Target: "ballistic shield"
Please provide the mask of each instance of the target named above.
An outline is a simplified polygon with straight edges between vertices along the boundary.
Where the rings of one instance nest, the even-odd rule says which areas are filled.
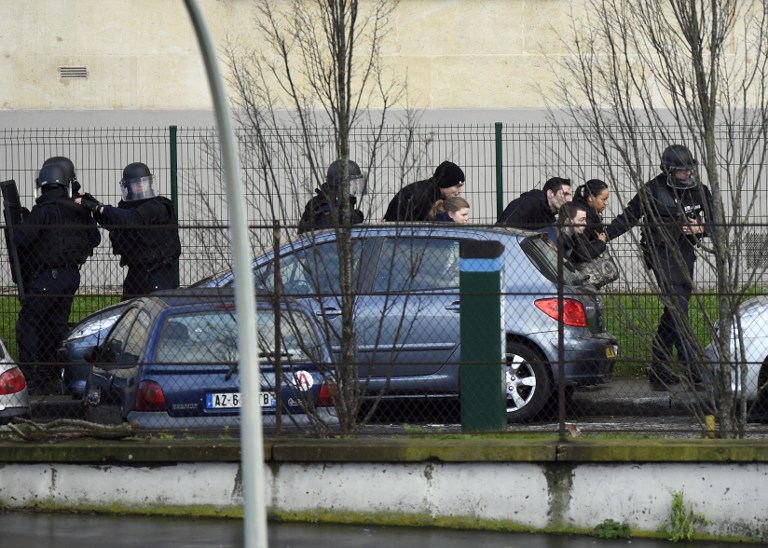
[[[19,225],[23,221],[25,210],[22,206],[16,185],[14,180],[0,182],[0,189],[3,199],[3,208],[5,224],[5,239],[11,265],[12,280],[17,284],[19,300],[24,301],[24,283],[28,278],[27,274],[14,244],[12,231],[14,227]]]

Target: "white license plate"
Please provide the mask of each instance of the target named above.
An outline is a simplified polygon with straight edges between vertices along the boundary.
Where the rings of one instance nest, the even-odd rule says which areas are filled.
[[[231,392],[229,393],[210,393],[206,394],[205,409],[223,409],[240,408],[242,400],[240,392]],[[268,392],[260,392],[258,398],[261,408],[274,408],[276,404],[275,394]]]

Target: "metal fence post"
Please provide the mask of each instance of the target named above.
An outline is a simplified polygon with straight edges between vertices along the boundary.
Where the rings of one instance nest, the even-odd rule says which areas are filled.
[[[172,124],[169,128],[170,177],[171,191],[171,198],[174,214],[177,220],[179,219],[178,196],[178,161],[177,126]],[[179,287],[180,283],[180,263],[178,259],[175,262],[175,277],[174,281],[175,287]]]
[[[504,313],[501,301],[501,256],[505,247],[498,241],[475,241],[465,240],[460,243],[460,308],[461,356],[460,387],[462,431],[504,430],[506,426],[506,401],[504,381],[504,358],[505,354]]]
[[[496,218],[500,219],[505,206],[503,196],[503,157],[502,126],[502,122],[495,122],[495,152],[496,174]]]

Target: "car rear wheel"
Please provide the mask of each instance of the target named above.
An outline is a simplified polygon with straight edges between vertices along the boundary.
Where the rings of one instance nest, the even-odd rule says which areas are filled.
[[[508,422],[523,422],[535,418],[543,409],[549,400],[552,389],[552,385],[544,362],[536,352],[521,344],[510,342],[507,346],[505,378],[506,386],[506,410]]]

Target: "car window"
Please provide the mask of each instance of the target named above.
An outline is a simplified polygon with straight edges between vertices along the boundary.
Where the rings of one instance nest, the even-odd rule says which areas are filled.
[[[384,240],[378,268],[374,282],[374,292],[450,289],[459,289],[459,240],[434,238],[401,238],[388,238]]]
[[[538,235],[528,237],[521,241],[521,247],[526,254],[543,274],[551,281],[557,283],[558,254],[556,244],[549,238],[547,234],[536,234]],[[588,277],[576,271],[571,262],[566,259],[563,263],[563,280],[566,285],[583,285]]]
[[[193,364],[231,364],[237,362],[239,358],[237,343],[237,321],[233,309],[224,310],[176,313],[168,316],[162,327],[157,344],[154,361],[158,363]],[[314,361],[310,356],[317,358],[319,346],[310,320],[305,313],[298,311],[284,312],[281,318],[281,344],[280,355],[286,363],[293,361],[301,362]],[[275,315],[271,309],[259,309],[257,313],[257,325],[259,352],[261,359],[272,362],[277,355],[275,347]]]
[[[105,361],[117,365],[132,365],[137,363],[147,343],[150,321],[150,317],[147,312],[138,308],[130,308],[121,318],[114,327],[105,343],[105,347],[109,350]]]
[[[283,287],[283,293],[289,295],[334,295],[340,293],[339,276],[339,261],[336,242],[328,242],[322,244],[299,249],[280,258],[280,269]],[[257,286],[273,291],[274,287],[275,268],[274,261],[256,268],[255,275]],[[362,240],[353,240],[353,272],[358,268],[362,250]]]

